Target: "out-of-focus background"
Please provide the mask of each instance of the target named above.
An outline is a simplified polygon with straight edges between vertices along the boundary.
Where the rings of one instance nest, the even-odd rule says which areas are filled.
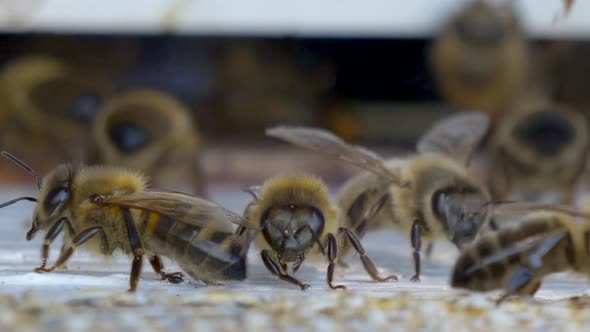
[[[90,133],[97,115],[109,101],[136,89],[149,89],[168,94],[183,104],[199,134],[198,144],[203,175],[210,182],[239,182],[249,185],[279,171],[301,169],[303,163],[297,158],[286,161],[273,153],[298,153],[263,136],[263,129],[269,125],[285,123],[326,127],[349,140],[394,151],[412,151],[415,140],[433,121],[457,109],[477,108],[481,103],[464,102],[461,96],[472,92],[449,92],[444,78],[458,73],[436,74],[434,40],[443,38],[450,25],[449,20],[462,13],[471,1],[423,1],[394,4],[387,1],[373,1],[367,4],[337,1],[278,3],[258,0],[250,3],[178,0],[127,1],[105,1],[90,5],[75,1],[26,0],[0,2],[2,51],[0,57],[2,88],[2,146],[44,172],[63,161],[102,162],[92,145],[100,144]],[[586,116],[588,103],[583,83],[590,68],[586,63],[586,39],[590,33],[586,3],[555,0],[529,1],[488,1],[492,15],[473,13],[473,20],[482,24],[482,34],[500,32],[499,40],[513,39],[514,58],[500,56],[482,61],[516,63],[513,76],[500,84],[513,91],[532,85],[542,86],[543,92],[555,101],[570,104]],[[500,113],[511,106],[502,94],[497,101],[483,101],[480,108],[491,113]],[[340,181],[347,175],[346,166],[336,168],[313,166],[331,180]],[[128,127],[118,130],[118,141],[133,140],[142,135]],[[0,163],[4,181],[21,174],[5,163]],[[466,33],[479,31],[467,24]],[[485,42],[472,48],[486,48]]]

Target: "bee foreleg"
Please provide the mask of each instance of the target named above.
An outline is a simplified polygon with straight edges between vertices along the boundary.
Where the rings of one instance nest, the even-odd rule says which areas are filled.
[[[41,250],[41,265],[33,270],[38,273],[43,272],[49,272],[46,266],[49,256],[49,250],[52,243],[63,230],[65,224],[69,225],[69,220],[65,217],[58,220],[50,229],[46,234]],[[63,247],[60,256],[65,251]]]
[[[167,273],[163,271],[164,267],[163,263],[160,257],[156,255],[155,255],[151,257],[150,256],[149,261],[154,271],[162,277],[162,280],[166,280],[170,282],[171,283],[179,283],[183,282],[183,275],[181,272]]]
[[[128,208],[121,208],[122,213],[125,221],[126,221],[126,225],[129,244],[134,257],[133,258],[130,275],[130,287],[129,292],[134,292],[136,291],[140,276],[143,263],[144,248],[143,248],[140,237],[137,231],[135,224]]]
[[[328,286],[332,289],[346,289],[346,287],[342,285],[334,285],[332,284],[335,267],[337,257],[337,243],[335,238],[333,234],[329,233],[328,232],[327,237],[328,244],[327,245],[327,254],[329,261],[327,272],[327,280]]]
[[[380,276],[378,271],[372,260],[370,258],[362,245],[359,240],[353,232],[346,228],[340,227],[338,232],[344,233],[354,249],[359,253],[361,261],[366,271],[373,280],[374,281],[384,282],[387,281],[397,281],[398,277],[395,275],[391,275],[384,278]]]
[[[49,268],[43,270],[43,272],[51,272],[56,268],[60,268],[64,266],[73,254],[76,248],[84,243],[93,237],[100,232],[104,237],[104,231],[102,227],[98,226],[89,228],[81,232],[73,239],[71,244],[66,248],[62,252],[57,260],[53,266]]]
[[[267,250],[261,250],[261,257],[264,264],[269,271],[283,280],[294,284],[299,286],[303,291],[311,286],[309,284],[305,284],[300,281],[294,277],[285,273],[282,269],[272,258]]]
[[[415,274],[410,280],[414,282],[419,282],[420,280],[421,261],[420,260],[421,238],[421,229],[418,221],[414,221],[412,225],[410,237],[412,248],[413,246],[413,254],[415,269]]]

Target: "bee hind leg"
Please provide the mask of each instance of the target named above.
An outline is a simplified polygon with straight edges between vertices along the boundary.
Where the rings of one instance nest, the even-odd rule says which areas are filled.
[[[360,241],[353,232],[346,228],[340,227],[338,232],[344,233],[354,249],[359,253],[361,261],[366,271],[373,280],[374,281],[382,282],[389,281],[397,281],[398,277],[395,275],[391,275],[384,278],[380,276],[378,271],[372,260],[370,258],[360,242]]]
[[[164,270],[164,266],[162,261],[160,257],[156,255],[154,255],[149,258],[149,261],[155,273],[161,276],[162,280],[166,280],[171,283],[177,284],[183,282],[183,272],[166,273]]]
[[[262,260],[267,269],[274,275],[278,276],[282,280],[289,282],[298,286],[303,290],[304,290],[310,287],[310,284],[305,284],[300,281],[294,277],[285,273],[281,267],[274,261],[267,250],[261,250],[261,256]]]
[[[137,288],[139,282],[139,278],[141,273],[143,262],[144,249],[142,245],[141,240],[130,212],[128,208],[121,208],[122,213],[126,224],[128,239],[131,250],[133,255],[133,259],[131,267],[130,278],[130,287],[129,292],[135,292]]]

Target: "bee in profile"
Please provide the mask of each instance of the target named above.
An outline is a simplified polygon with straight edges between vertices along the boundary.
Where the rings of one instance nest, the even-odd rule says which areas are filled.
[[[392,224],[399,230],[410,235],[416,274],[410,280],[419,281],[421,267],[420,254],[422,240],[446,237],[459,248],[474,238],[488,218],[490,196],[487,190],[469,176],[467,168],[476,147],[487,131],[489,120],[485,114],[473,112],[456,114],[434,125],[419,141],[417,147],[419,154],[409,158],[398,158],[385,161],[374,153],[364,148],[350,145],[326,130],[298,127],[277,127],[267,130],[267,134],[306,148],[338,157],[369,170],[354,177],[344,184],[338,194],[337,202],[342,212],[340,224],[359,238],[363,236],[373,223]],[[343,243],[342,247],[347,250],[348,243]]]
[[[338,224],[338,209],[330,202],[328,190],[324,183],[317,177],[306,174],[278,176],[271,178],[258,188],[247,190],[253,195],[253,199],[246,208],[244,215],[247,220],[261,229],[261,233],[257,238],[257,244],[262,248],[261,257],[264,264],[269,271],[283,280],[294,284],[304,290],[310,286],[302,282],[293,276],[309,254],[313,258],[324,256],[330,261],[327,270],[327,283],[331,289],[342,289],[346,286],[332,284],[336,261],[338,257],[336,235],[340,233],[347,238],[358,253],[365,269],[374,281],[398,280],[396,276],[380,277],[378,271],[354,233]],[[290,265],[292,269],[292,274],[287,273]]]
[[[496,230],[483,233],[471,243],[465,246],[454,267],[451,278],[452,287],[481,292],[496,290],[504,290],[504,294],[497,300],[498,305],[511,295],[534,295],[540,287],[544,277],[553,273],[574,271],[590,275],[590,255],[588,249],[588,241],[590,234],[590,216],[567,206],[547,205],[531,206],[522,211],[510,222]]]
[[[41,250],[41,264],[35,272],[50,272],[65,265],[80,245],[104,256],[110,256],[118,249],[133,257],[130,275],[130,291],[135,291],[138,285],[144,255],[148,256],[152,269],[163,278],[174,283],[182,282],[182,273],[166,273],[160,256],[164,256],[173,260],[194,279],[210,284],[222,280],[243,280],[246,275],[246,255],[250,240],[246,231],[240,236],[233,233],[232,222],[248,228],[249,224],[241,217],[211,202],[190,195],[148,189],[144,178],[136,173],[113,167],[74,167],[70,165],[60,165],[42,180],[34,170],[10,154],[2,152],[3,156],[15,162],[37,178],[40,193],[38,198],[21,197],[0,205],[2,207],[24,200],[36,202],[31,228],[26,235],[27,240],[32,240],[39,230],[46,233]],[[64,237],[64,247],[53,266],[47,267],[50,246],[61,232]]]
[[[528,77],[529,56],[527,43],[515,16],[511,8],[495,7],[487,1],[477,0],[468,5],[444,27],[432,46],[430,60],[441,95],[451,104],[458,109],[472,109],[485,112],[494,117],[522,90]]]
[[[585,117],[563,105],[556,104],[542,98],[524,98],[500,119],[491,139],[492,169],[490,182],[493,196],[498,199],[504,199],[512,192],[517,191],[529,196],[550,190],[556,190],[560,192],[563,203],[571,204],[573,202],[575,185],[585,169],[590,144],[588,125]]]
[[[171,96],[157,91],[145,90],[136,90],[109,99],[96,117],[93,128],[93,134],[96,152],[94,163],[122,166],[129,169],[138,170],[150,177],[154,186],[158,188],[189,190],[203,195],[205,191],[198,154],[199,142],[199,137],[193,125],[188,110],[177,100]],[[191,186],[187,188],[177,188],[185,182],[189,178]]]
[[[28,156],[40,157],[49,152],[62,153],[61,159],[67,159],[81,161],[86,159],[89,125],[105,99],[111,93],[107,83],[101,77],[84,73],[77,69],[55,58],[39,56],[28,56],[9,62],[0,73],[0,93],[3,105],[2,123],[7,125],[2,130],[2,142],[4,148],[18,149]],[[70,144],[74,138],[80,143],[76,145]]]

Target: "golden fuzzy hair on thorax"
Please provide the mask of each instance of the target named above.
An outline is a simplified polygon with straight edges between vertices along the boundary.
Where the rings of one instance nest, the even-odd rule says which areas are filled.
[[[78,174],[74,179],[74,188],[81,197],[85,197],[87,193],[94,194],[110,193],[114,191],[129,192],[143,192],[148,186],[148,180],[140,172],[132,171],[120,167],[110,166],[92,166],[88,167],[82,167],[78,170]]]
[[[266,210],[272,207],[284,207],[289,205],[302,206],[312,206],[321,211],[325,220],[326,224],[334,222],[337,217],[337,211],[330,202],[330,198],[328,188],[321,179],[314,175],[302,173],[304,174],[282,175],[273,177],[267,180],[262,186],[259,191],[260,195],[256,203],[250,208],[250,217],[252,221],[259,222]]]

